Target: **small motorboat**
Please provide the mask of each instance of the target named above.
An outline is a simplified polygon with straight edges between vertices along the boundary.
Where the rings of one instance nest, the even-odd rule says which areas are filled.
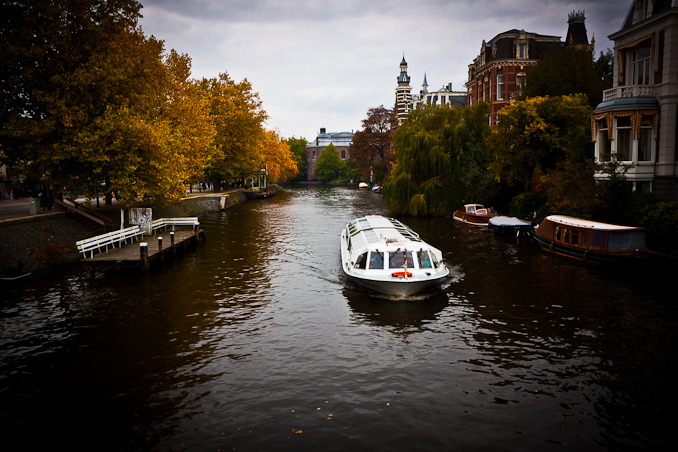
[[[639,258],[646,257],[645,228],[632,227],[610,224],[587,220],[561,215],[547,216],[532,232],[532,237],[543,250],[554,253],[582,260],[587,260],[600,263],[625,262],[632,258]]]
[[[349,222],[341,233],[341,249],[342,269],[349,278],[361,285],[384,294],[402,297],[418,294],[439,282],[449,275],[449,270],[443,263],[441,251],[427,244],[411,229],[396,219],[375,215],[371,215]]]
[[[365,188],[365,189],[370,187],[369,186],[366,182],[361,182],[358,184],[358,188],[362,189]]]
[[[515,233],[517,236],[523,233],[527,234],[532,228],[532,223],[528,221],[512,217],[498,215],[489,219],[488,227],[499,233]]]
[[[487,227],[489,222],[490,218],[497,216],[497,212],[490,208],[486,208],[480,204],[467,204],[455,211],[453,215],[454,219],[468,224]]]

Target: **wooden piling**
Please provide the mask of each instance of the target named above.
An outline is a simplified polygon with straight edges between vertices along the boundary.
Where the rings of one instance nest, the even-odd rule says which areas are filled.
[[[140,245],[140,250],[141,268],[146,271],[149,267],[148,250],[148,246],[147,242],[141,242]]]
[[[163,245],[162,240],[163,240],[162,236],[159,236],[157,240],[158,242],[158,251],[161,262],[162,261],[164,260]]]

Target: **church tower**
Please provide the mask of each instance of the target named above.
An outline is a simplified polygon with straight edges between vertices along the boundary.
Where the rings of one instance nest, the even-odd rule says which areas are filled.
[[[400,64],[400,73],[397,79],[398,81],[398,85],[396,91],[395,112],[397,116],[399,124],[401,124],[409,112],[412,99],[410,92],[412,88],[409,86],[410,78],[407,73],[407,63],[403,55],[403,58]]]

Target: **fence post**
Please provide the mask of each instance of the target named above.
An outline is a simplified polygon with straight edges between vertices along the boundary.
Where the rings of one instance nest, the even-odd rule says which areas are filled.
[[[159,236],[158,239],[158,251],[160,255],[160,260],[163,261],[164,259],[162,239],[162,236]]]
[[[175,234],[172,230],[172,232],[170,232],[170,238],[172,250],[172,251],[173,256],[176,252],[175,245]]]

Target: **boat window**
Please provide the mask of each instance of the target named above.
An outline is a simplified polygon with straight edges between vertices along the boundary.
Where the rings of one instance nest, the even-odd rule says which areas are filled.
[[[372,251],[370,254],[369,265],[369,269],[384,269],[384,253],[382,252],[376,251]]]
[[[366,268],[367,258],[367,252],[363,253],[364,254],[359,255],[354,266],[354,268],[359,269],[364,269]]]
[[[593,231],[592,241],[592,245],[593,247],[605,249],[606,247],[606,241],[607,233],[603,231]]]
[[[581,231],[581,247],[586,248],[590,247],[589,246],[589,236],[588,231]]]
[[[561,239],[561,228],[560,226],[556,226],[555,229],[555,239],[558,241],[562,240]]]
[[[569,228],[564,228],[563,231],[563,242],[566,243],[570,243],[569,240]]]
[[[417,256],[419,264],[419,268],[432,268],[432,264],[429,253],[427,250],[420,250],[417,252]]]
[[[407,268],[414,268],[414,265],[411,251],[404,252],[402,251],[396,251],[394,252],[389,252],[389,268],[405,268],[405,259],[407,259]]]
[[[485,215],[487,214],[487,210],[485,209],[478,209],[476,212],[476,214],[481,215]]]
[[[435,254],[436,253],[430,253],[430,255],[432,258],[433,264],[435,268],[438,268],[440,264]]]
[[[475,213],[475,206],[467,206],[466,211],[469,213]]]
[[[571,232],[571,244],[577,246],[579,245],[579,232],[577,229],[573,229]]]
[[[646,246],[645,241],[645,232],[641,230],[639,231],[625,231],[610,233],[609,240],[609,249],[613,250],[645,249]]]

